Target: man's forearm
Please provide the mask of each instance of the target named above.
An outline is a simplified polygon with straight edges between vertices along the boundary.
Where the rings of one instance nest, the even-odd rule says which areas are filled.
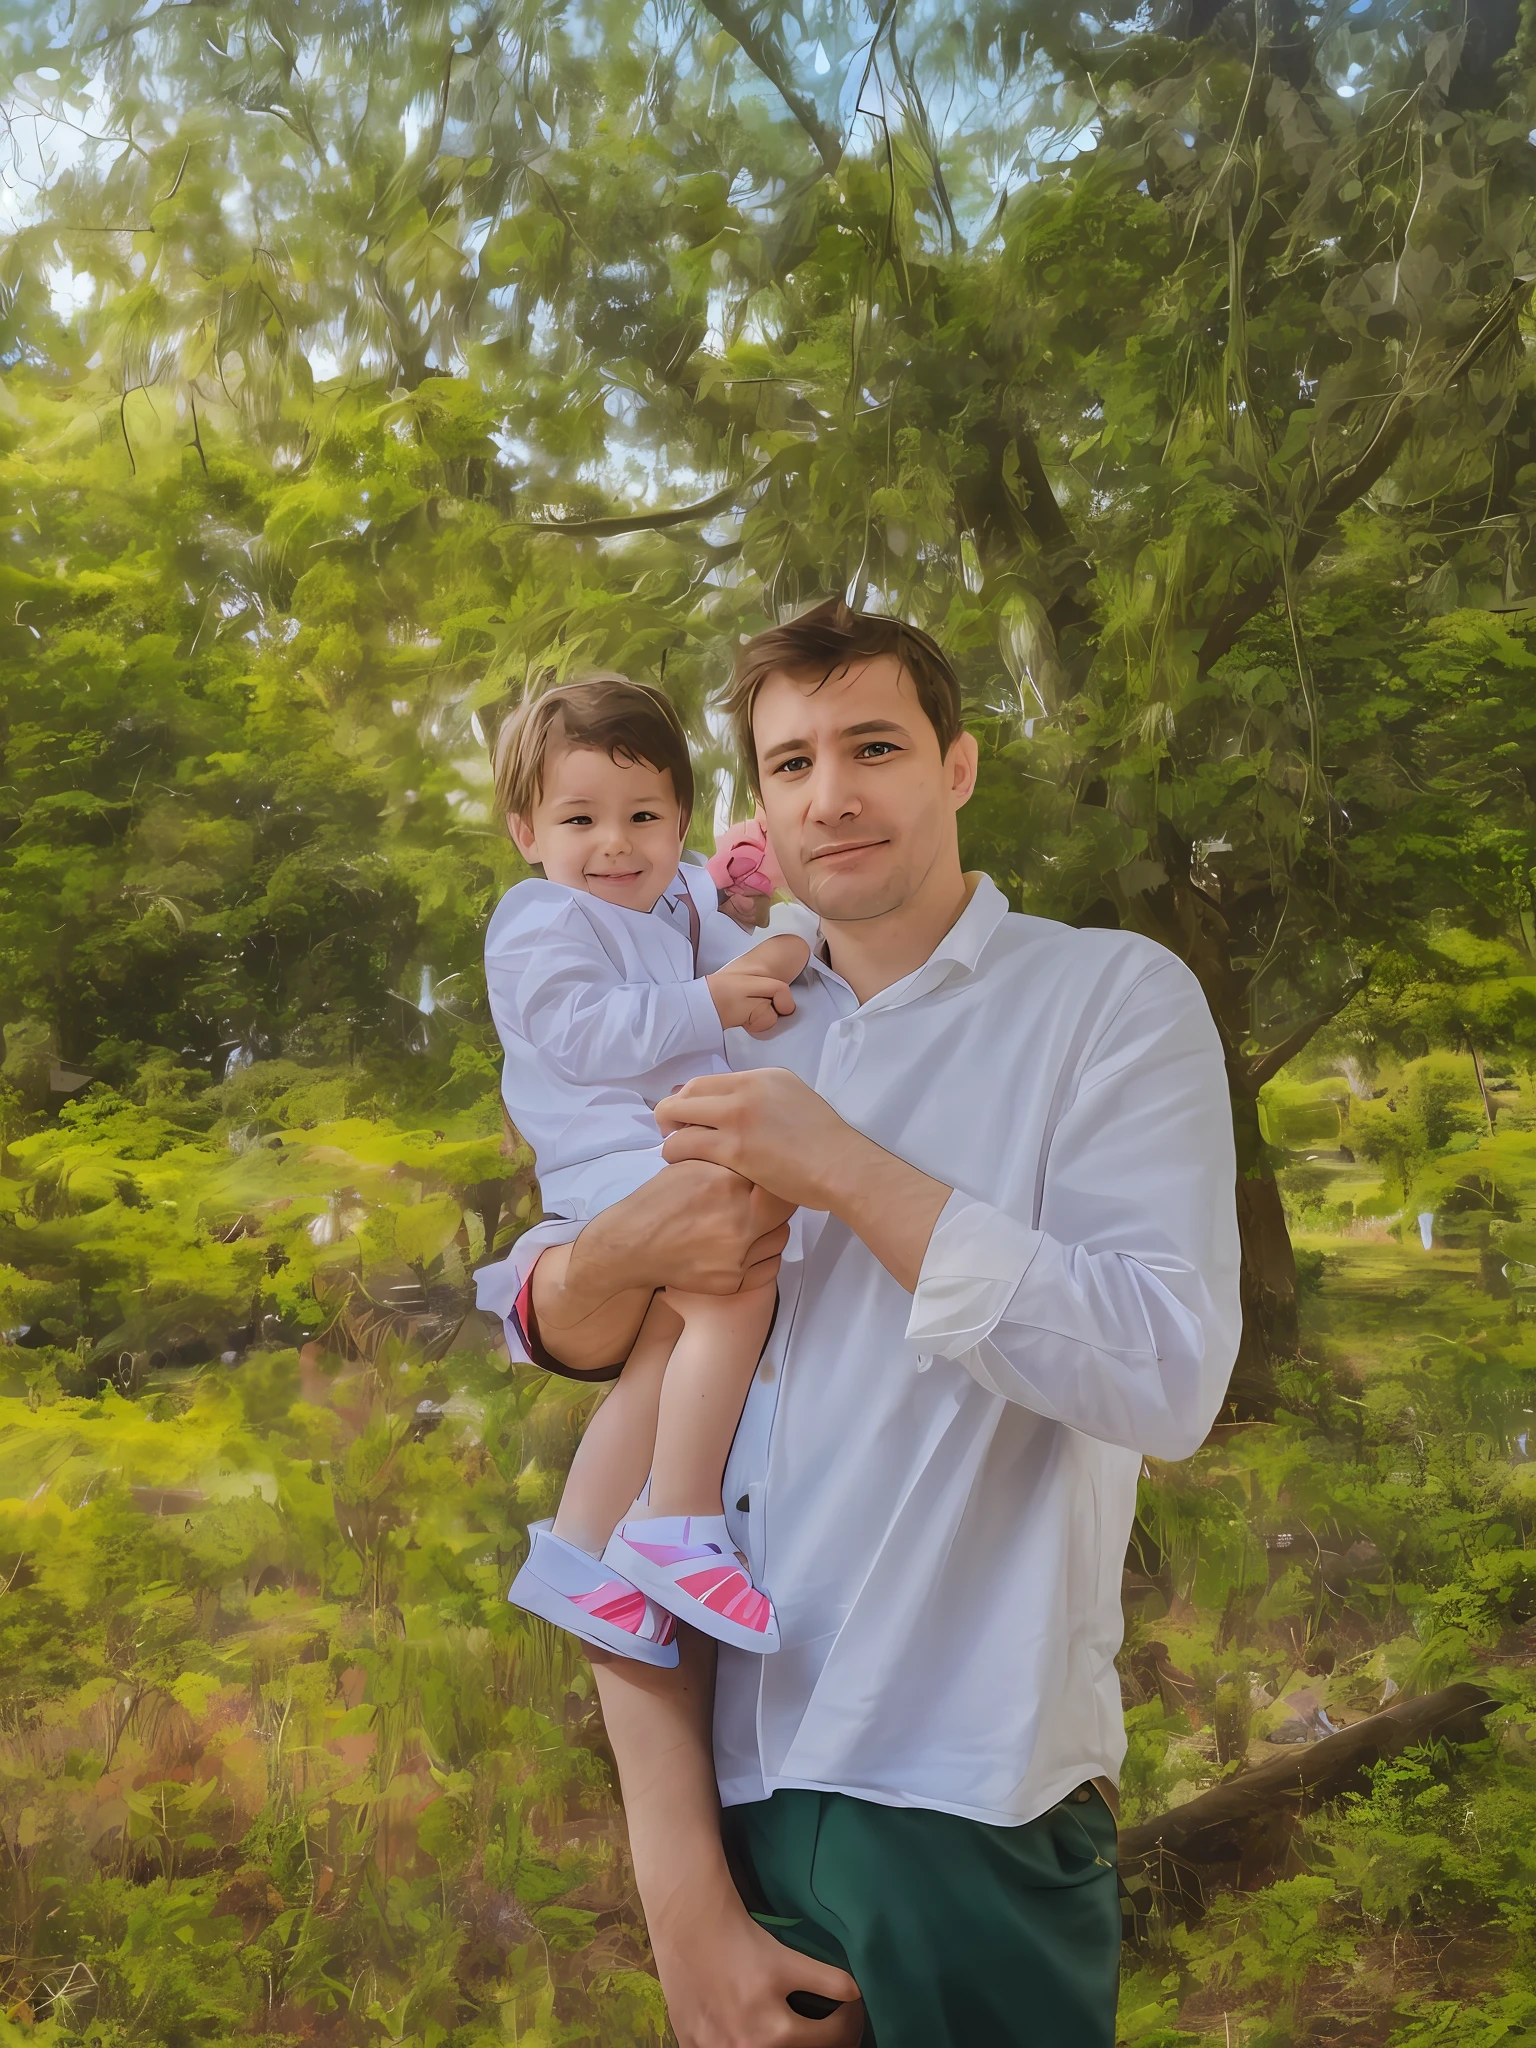
[[[839,1149],[827,1172],[827,1207],[859,1237],[907,1292],[915,1292],[933,1230],[953,1190],[858,1134],[850,1131],[851,1144]]]
[[[594,1652],[592,1660],[607,1732],[617,1763],[635,1873],[672,2026],[681,2048],[721,2048],[726,2041],[754,2048],[848,2048],[865,2034],[858,1986],[847,1973],[798,1954],[753,1921],[736,1891],[723,1851],[711,1735],[715,1649],[708,1639],[685,1627],[679,1631],[680,1664],[670,1671]],[[841,2009],[820,2021],[797,2017],[786,2001],[804,1990],[835,2002]]]
[[[644,1283],[615,1290],[612,1277],[603,1273],[600,1242],[595,1248],[585,1242],[604,1220],[599,1218],[570,1243],[549,1248],[540,1255],[534,1267],[531,1284],[533,1309],[541,1348],[561,1363],[579,1372],[598,1371],[625,1361],[637,1336],[654,1291]]]

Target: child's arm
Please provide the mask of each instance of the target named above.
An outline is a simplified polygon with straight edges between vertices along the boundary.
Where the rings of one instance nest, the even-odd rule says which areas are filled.
[[[786,934],[768,939],[705,979],[723,1028],[744,1028],[753,1035],[764,1035],[783,1016],[793,1013],[795,1003],[788,985],[804,970],[811,953],[805,940]]]
[[[723,1025],[710,991],[703,980],[672,983],[624,982],[591,926],[577,909],[493,934],[486,956],[487,989],[492,1013],[500,1030],[517,1034],[567,1080],[611,1086],[638,1085],[659,1067],[680,1055],[723,1055]]]

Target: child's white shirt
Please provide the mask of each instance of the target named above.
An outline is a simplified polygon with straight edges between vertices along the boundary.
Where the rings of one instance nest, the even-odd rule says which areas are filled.
[[[534,1152],[545,1216],[583,1222],[646,1183],[663,1165],[654,1108],[672,1090],[693,1077],[728,1071],[726,1035],[704,979],[766,936],[745,932],[719,910],[716,888],[704,867],[687,860],[651,912],[627,910],[559,884],[534,879],[513,886],[491,916],[484,961],[490,1007],[505,1053],[502,1093],[510,1118]]]

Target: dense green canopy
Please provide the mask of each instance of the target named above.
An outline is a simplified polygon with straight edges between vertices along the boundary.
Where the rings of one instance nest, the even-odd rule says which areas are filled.
[[[210,8],[77,15],[67,51],[23,12],[6,31],[16,230],[7,248],[8,768],[7,1001],[87,1071],[115,1073],[147,1046],[302,1050],[396,1043],[439,976],[472,977],[476,925],[504,868],[485,809],[482,738],[500,700],[546,671],[597,661],[666,677],[723,774],[701,707],[737,633],[828,589],[921,618],[956,652],[989,751],[969,849],[1032,908],[1145,928],[1191,960],[1224,1033],[1244,1164],[1251,1351],[1291,1341],[1290,1264],[1257,1133],[1256,1090],[1366,979],[1378,948],[1440,914],[1487,934],[1518,933],[1531,908],[1530,528],[1535,414],[1525,349],[1534,177],[1523,52],[1424,5],[1224,9],[1200,38],[1177,10],[1128,23],[1038,8],[779,11],[738,7]]]

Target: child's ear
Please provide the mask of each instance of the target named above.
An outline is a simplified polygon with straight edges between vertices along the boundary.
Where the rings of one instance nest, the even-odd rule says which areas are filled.
[[[538,851],[536,835],[530,820],[516,813],[508,812],[507,817],[508,831],[524,861],[530,865],[541,865],[542,861]]]

